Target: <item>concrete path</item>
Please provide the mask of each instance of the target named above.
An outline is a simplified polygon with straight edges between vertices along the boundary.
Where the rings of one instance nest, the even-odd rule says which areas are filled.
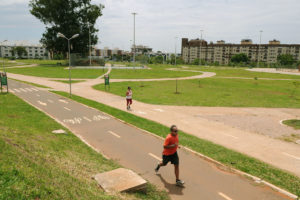
[[[181,165],[181,178],[186,181],[186,188],[175,187],[174,181],[173,167],[170,165],[161,169],[158,175],[154,174],[154,169],[161,156],[163,140],[119,121],[106,114],[78,103],[30,85],[15,81],[9,80],[10,89],[13,93],[40,110],[44,112],[69,129],[90,146],[112,159],[116,160],[122,165],[133,170],[152,183],[167,190],[171,198],[175,200],[197,200],[201,199],[210,200],[255,200],[259,199],[274,200],[289,199],[266,187],[260,186],[247,179],[218,168],[214,165],[202,159],[194,154],[184,150],[179,150],[180,161]]]
[[[291,128],[284,127],[279,123],[281,119],[300,118],[300,109],[254,108],[219,108],[184,106],[173,106],[153,105],[140,102],[134,101],[132,114],[169,126],[175,123],[183,131],[196,136],[200,138],[208,140],[226,147],[259,159],[274,166],[290,172],[300,177],[300,145],[286,142],[266,136],[254,131],[251,127],[268,127],[264,129],[270,132],[274,130],[284,130],[289,134],[293,133]],[[73,88],[72,92],[77,95],[89,99],[126,111],[125,98],[105,92],[94,90],[91,86],[99,83],[103,83],[103,79],[96,79],[85,82],[78,83]],[[13,74],[7,74],[12,78],[31,82],[47,86],[54,89],[68,92],[69,88],[67,84],[55,82],[42,78]],[[231,116],[235,116],[237,122],[251,116],[251,121],[243,121],[244,125],[231,123],[234,121],[219,120],[217,116],[223,116],[223,118],[227,118]],[[205,73],[201,75],[205,78]],[[214,116],[214,119],[209,118]]]
[[[15,68],[25,68],[32,67],[36,67],[39,65],[37,64],[32,64],[30,65],[23,65],[9,66],[8,66],[4,68],[10,68],[8,69]],[[17,62],[16,64],[18,64]]]

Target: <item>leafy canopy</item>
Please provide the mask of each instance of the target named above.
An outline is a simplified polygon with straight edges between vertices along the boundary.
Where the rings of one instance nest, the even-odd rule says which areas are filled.
[[[96,21],[102,14],[103,5],[97,5],[91,4],[91,0],[30,0],[29,5],[31,14],[33,15],[46,25],[46,30],[43,35],[41,39],[41,43],[44,44],[49,51],[55,53],[67,52],[68,48],[67,41],[63,38],[58,38],[56,33],[60,32],[64,34],[67,38],[71,38],[75,34],[79,34],[79,37],[71,41],[72,47],[72,52],[81,53],[87,53],[89,48],[89,28],[90,26],[91,38],[91,45],[97,44],[98,38],[96,34],[99,30],[95,28]]]
[[[277,58],[278,62],[282,65],[291,65],[295,63],[296,61],[296,59],[292,56],[294,55],[286,54],[281,54],[283,55],[279,55]]]
[[[242,53],[241,54],[237,54],[233,56],[232,55],[231,62],[236,63],[240,63],[244,62],[242,63],[247,63],[249,60],[248,56],[246,54]]]

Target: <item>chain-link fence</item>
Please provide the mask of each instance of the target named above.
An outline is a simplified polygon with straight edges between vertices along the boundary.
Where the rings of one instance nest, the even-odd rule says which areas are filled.
[[[103,58],[96,56],[91,56],[91,57],[84,55],[73,53],[75,54],[71,54],[71,65],[76,67],[76,66],[80,67],[89,66],[105,66],[105,60]]]

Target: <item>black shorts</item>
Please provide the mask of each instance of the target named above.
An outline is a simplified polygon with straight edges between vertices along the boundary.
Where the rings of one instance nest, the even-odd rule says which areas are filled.
[[[163,155],[163,162],[162,160],[163,165],[167,165],[169,161],[170,162],[172,163],[170,164],[179,165],[179,158],[177,152],[173,153],[175,154],[169,155]]]

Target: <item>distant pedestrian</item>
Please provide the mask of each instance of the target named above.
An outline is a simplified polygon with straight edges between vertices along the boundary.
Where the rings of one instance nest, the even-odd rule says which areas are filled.
[[[179,158],[177,152],[177,148],[179,147],[178,130],[176,125],[172,125],[170,128],[171,133],[167,135],[166,139],[165,139],[163,147],[163,149],[164,147],[162,159],[163,158],[162,162],[158,163],[157,167],[155,169],[156,174],[159,170],[161,166],[166,166],[170,161],[172,165],[173,164],[175,169],[176,183],[177,186],[182,186],[184,185],[184,181],[180,180],[179,177]]]
[[[130,110],[131,109],[132,101],[132,93],[133,95],[131,88],[132,87],[128,87],[128,89],[126,93],[126,98],[127,106],[127,110]]]

